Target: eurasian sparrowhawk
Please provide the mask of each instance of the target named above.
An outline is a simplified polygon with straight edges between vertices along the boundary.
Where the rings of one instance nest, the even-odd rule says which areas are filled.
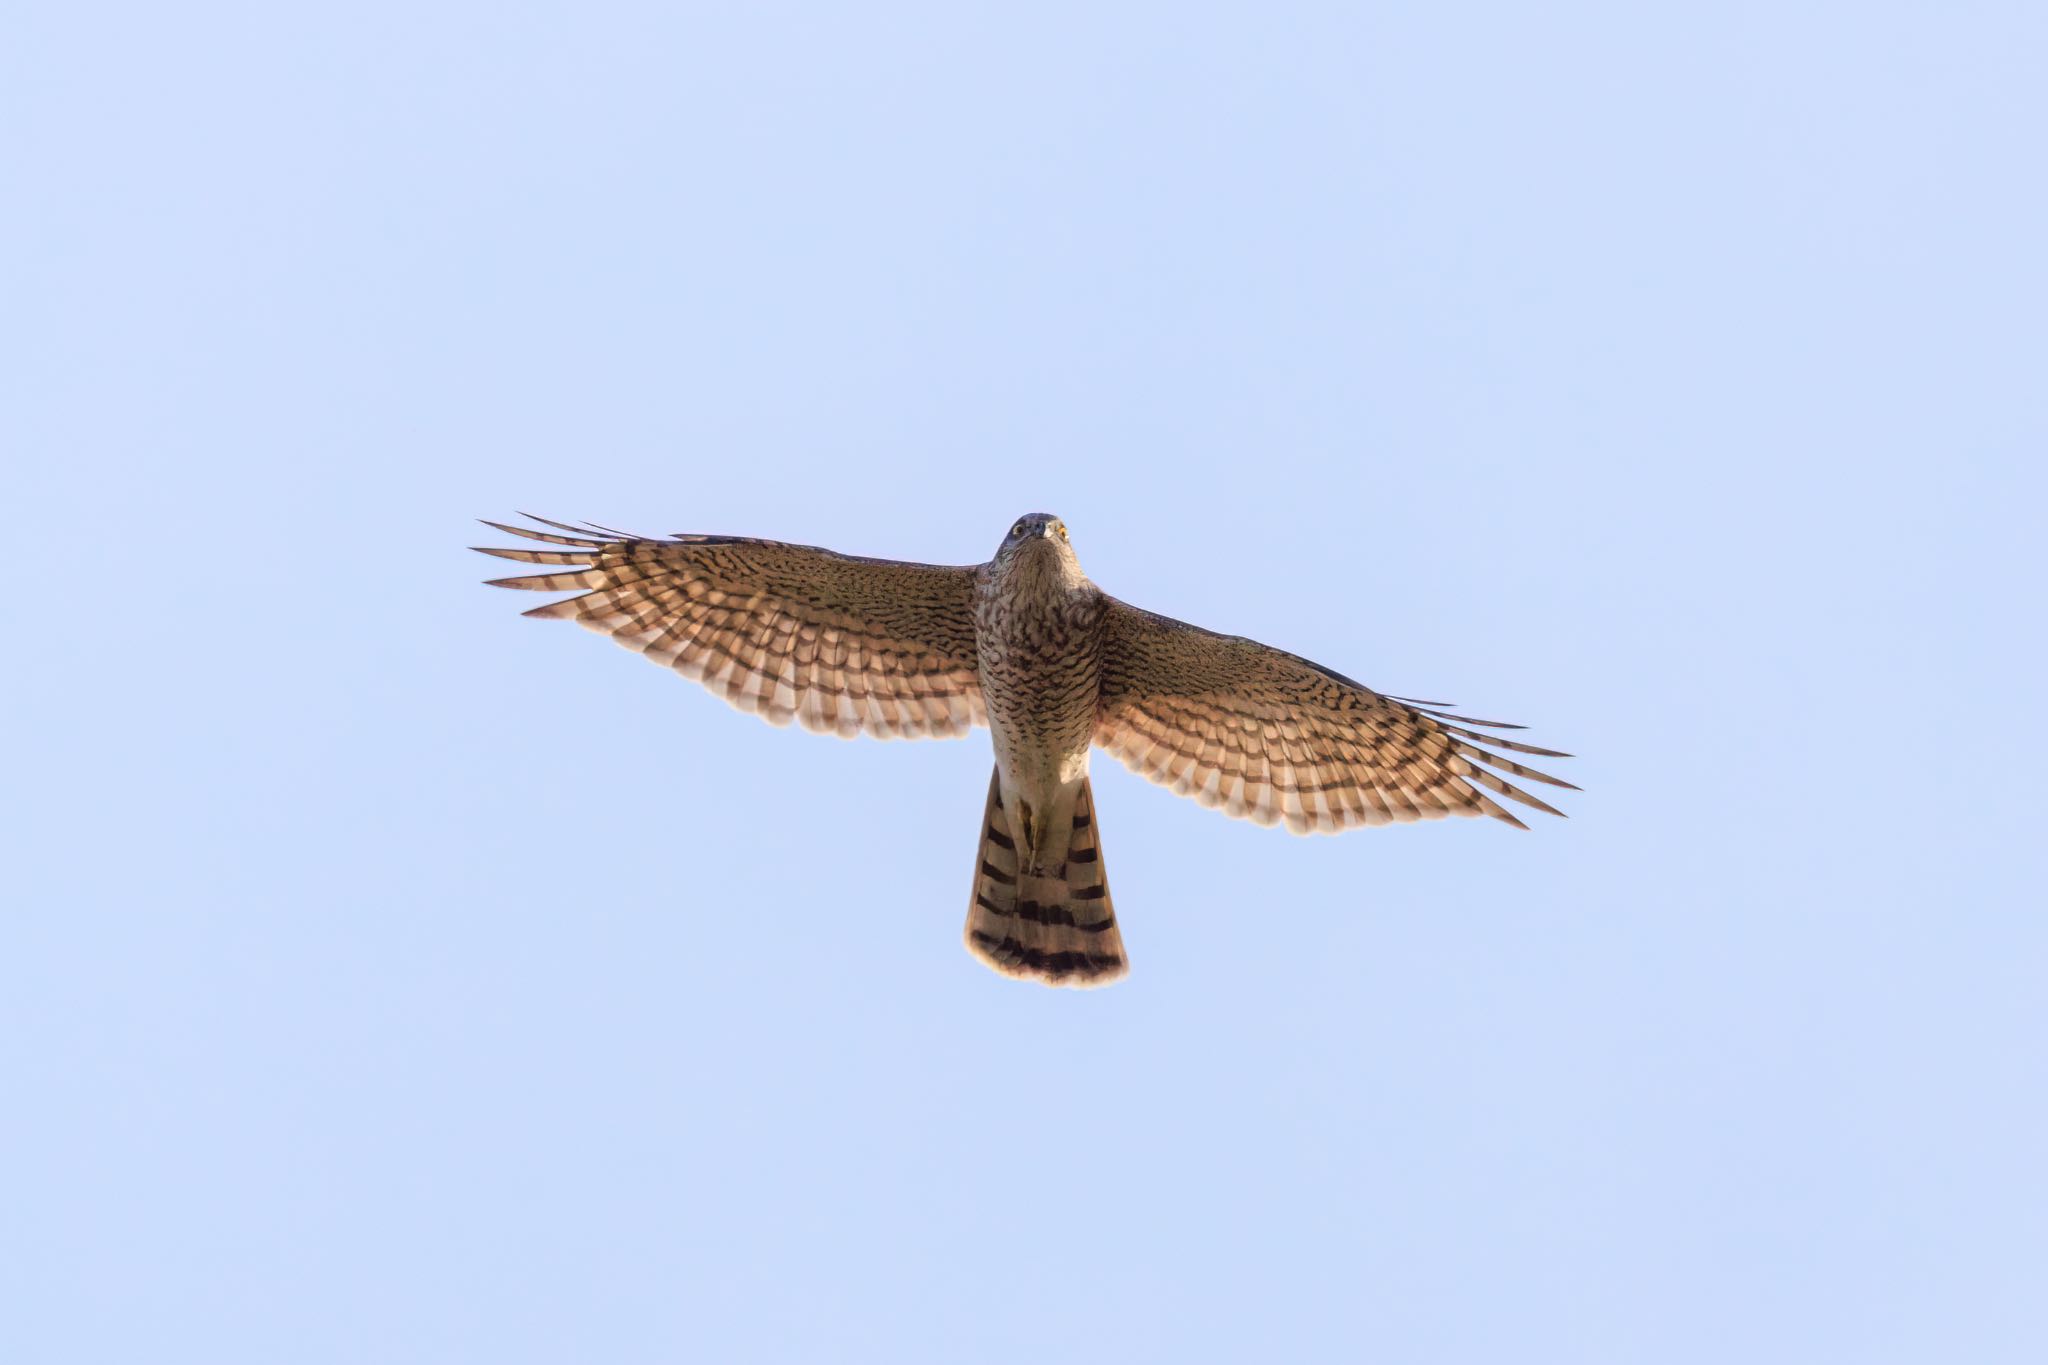
[[[738,708],[839,736],[956,737],[987,724],[995,756],[965,933],[970,950],[1001,973],[1057,985],[1101,985],[1125,975],[1127,962],[1108,891],[1088,773],[1089,745],[1099,745],[1142,776],[1232,815],[1304,833],[1481,813],[1523,828],[1487,791],[1552,814],[1562,814],[1498,774],[1572,787],[1481,746],[1549,757],[1568,756],[1463,727],[1522,728],[1448,713],[1440,704],[1386,696],[1312,661],[1240,637],[1221,635],[1131,607],[1103,593],[1084,576],[1060,519],[1035,513],[1016,521],[987,565],[947,567],[864,558],[765,540],[689,534],[654,540],[531,518],[567,534],[485,523],[561,550],[487,548],[483,552],[552,569],[542,575],[496,580],[496,586],[579,593],[525,614],[576,621],[696,680]]]

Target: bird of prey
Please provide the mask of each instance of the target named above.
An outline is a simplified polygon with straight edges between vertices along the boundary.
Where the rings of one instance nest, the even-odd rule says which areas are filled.
[[[1002,974],[1053,985],[1095,986],[1122,978],[1128,965],[1109,892],[1087,765],[1094,744],[1144,777],[1235,816],[1304,833],[1481,813],[1525,829],[1489,792],[1554,815],[1562,814],[1499,775],[1572,787],[1491,750],[1564,758],[1569,755],[1474,731],[1523,728],[1449,713],[1441,704],[1386,696],[1319,664],[1242,637],[1223,635],[1138,609],[1105,594],[1084,576],[1062,520],[1037,512],[1016,520],[988,564],[952,567],[866,558],[767,540],[694,534],[653,539],[528,517],[552,532],[485,521],[486,526],[561,549],[475,548],[550,571],[494,581],[496,587],[577,593],[524,614],[575,621],[699,682],[737,708],[839,736],[958,737],[983,724],[992,732],[994,759],[964,936],[970,952]]]

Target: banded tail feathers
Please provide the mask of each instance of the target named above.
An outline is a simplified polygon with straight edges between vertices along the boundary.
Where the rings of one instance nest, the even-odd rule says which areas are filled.
[[[1089,780],[1083,777],[1071,812],[1071,837],[1064,862],[1036,873],[1024,869],[1002,797],[1000,769],[992,775],[965,934],[967,948],[991,968],[1005,975],[1053,986],[1088,987],[1109,984],[1127,975],[1128,967],[1107,886]]]

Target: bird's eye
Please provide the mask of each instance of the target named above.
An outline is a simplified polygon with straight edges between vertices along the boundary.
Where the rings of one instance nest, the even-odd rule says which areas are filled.
[[[1064,541],[1068,540],[1068,534],[1067,529],[1063,523],[1059,523],[1056,528],[1060,538]]]
[[[1013,538],[1022,536],[1026,530],[1024,522],[1020,521],[1012,527],[1010,534]]]

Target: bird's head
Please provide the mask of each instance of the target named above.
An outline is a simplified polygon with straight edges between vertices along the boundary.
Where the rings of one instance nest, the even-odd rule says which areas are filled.
[[[1011,526],[995,557],[996,563],[1008,567],[1035,567],[1056,568],[1073,577],[1080,577],[1078,561],[1070,543],[1067,528],[1059,518],[1049,513],[1030,513],[1021,517]]]
[[[1040,512],[1023,515],[1011,526],[996,555],[999,560],[1017,556],[1053,553],[1064,550],[1071,555],[1067,529],[1059,518],[1049,513]]]

